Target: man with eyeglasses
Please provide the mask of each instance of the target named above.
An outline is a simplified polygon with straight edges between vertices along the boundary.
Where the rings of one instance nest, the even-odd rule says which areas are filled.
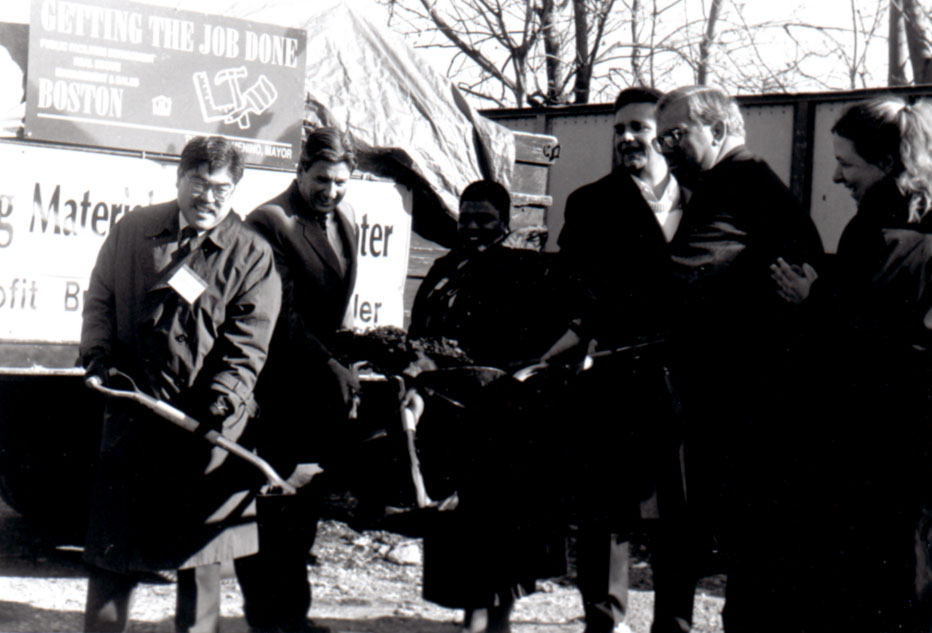
[[[772,169],[745,148],[744,120],[736,101],[715,87],[691,86],[675,89],[657,103],[658,145],[678,180],[691,191],[679,230],[670,245],[674,279],[681,299],[673,329],[681,398],[687,432],[685,441],[688,500],[692,513],[713,537],[715,547],[724,554],[728,579],[724,620],[728,632],[824,630],[805,623],[802,588],[809,581],[801,552],[806,546],[804,500],[807,494],[807,470],[811,465],[802,456],[799,438],[807,433],[805,385],[799,385],[802,357],[798,342],[805,314],[780,300],[768,268],[779,257],[798,265],[822,257],[821,241],[810,217]]]
[[[684,505],[674,413],[659,344],[635,359],[623,354],[598,360],[590,370],[580,373],[571,406],[578,423],[574,435],[571,495],[577,518],[577,581],[583,600],[587,633],[606,633],[629,630],[624,622],[628,602],[629,538],[636,527],[647,529],[654,538],[652,562],[656,595],[652,633],[689,631],[694,593],[692,576],[680,574],[681,562],[670,545],[686,540],[669,538],[681,520]],[[653,144],[656,132],[655,106],[663,93],[639,87],[622,90],[615,102],[612,173],[573,192],[567,200],[564,225],[559,237],[559,258],[581,292],[580,311],[567,332],[544,357],[551,363],[591,348],[606,351],[663,338],[673,305],[668,241],[677,234],[682,215],[682,190]]]
[[[260,453],[282,473],[291,473],[299,463],[322,463],[325,472],[339,465],[347,447],[349,414],[360,386],[357,376],[334,356],[335,333],[343,326],[356,275],[357,235],[353,208],[344,199],[357,159],[348,139],[336,128],[326,127],[308,132],[294,180],[286,190],[248,214],[246,221],[270,242],[283,283],[282,313],[273,338],[268,364],[256,389],[262,411],[261,437],[257,439]],[[306,618],[312,601],[307,566],[309,552],[315,541],[323,479],[317,477],[292,497],[259,499],[260,553],[236,562],[236,572],[244,595],[244,611],[251,631],[291,633],[313,633],[324,629]]]
[[[280,306],[281,286],[270,246],[231,211],[231,198],[245,168],[239,151],[223,137],[196,137],[184,146],[177,171],[177,200],[133,211],[113,226],[99,253],[86,296],[79,359],[89,376],[123,390],[130,386],[110,373],[111,368],[127,374],[143,392],[178,408],[200,421],[205,431],[214,429],[236,442],[256,411],[252,390],[265,361]],[[223,450],[163,420],[139,405],[110,400],[106,407],[84,556],[90,567],[84,631],[125,631],[134,587],[145,573],[179,569],[175,631],[206,633],[219,632],[221,562],[253,554],[258,548],[254,498],[255,475]]]

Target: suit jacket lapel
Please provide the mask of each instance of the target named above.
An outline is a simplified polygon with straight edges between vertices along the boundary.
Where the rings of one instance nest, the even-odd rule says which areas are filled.
[[[329,243],[324,229],[314,220],[309,219],[302,216],[299,219],[303,226],[303,231],[305,238],[317,254],[322,262],[332,269],[335,273],[340,274],[340,268],[335,255]]]
[[[317,255],[320,261],[328,267],[339,277],[343,277],[336,255],[330,245],[325,230],[314,217],[315,211],[308,206],[301,194],[296,181],[294,181],[288,191],[288,200],[291,213],[302,226],[303,234],[306,240]]]
[[[344,272],[344,278],[348,280],[348,293],[352,291],[355,280],[356,268],[356,255],[358,246],[354,218],[350,218],[342,205],[337,209],[337,217],[341,228],[344,241],[344,250],[347,260],[346,270]]]

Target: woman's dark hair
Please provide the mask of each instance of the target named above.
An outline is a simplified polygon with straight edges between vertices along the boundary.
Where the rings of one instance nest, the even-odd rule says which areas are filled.
[[[877,98],[852,104],[845,110],[832,127],[831,132],[851,141],[857,154],[867,162],[878,167],[899,165],[901,134],[897,119],[899,113],[907,104],[898,97],[890,96]]]
[[[500,220],[507,230],[510,225],[510,218],[511,200],[510,195],[505,187],[499,183],[491,180],[479,180],[471,183],[464,189],[460,197],[460,205],[467,202],[489,202],[497,210]]]

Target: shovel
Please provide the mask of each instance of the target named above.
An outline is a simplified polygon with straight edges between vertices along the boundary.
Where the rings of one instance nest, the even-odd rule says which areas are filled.
[[[657,339],[606,350],[602,350],[587,354],[582,363],[582,370],[585,371],[591,369],[597,359],[632,353],[663,343],[663,339]],[[519,382],[523,382],[543,371],[551,368],[551,364],[543,361],[538,361],[518,369],[513,375],[514,379]]]
[[[131,390],[117,389],[105,386],[99,376],[91,376],[84,382],[91,388],[112,397],[127,399],[147,407],[161,417],[190,432],[201,434],[207,441],[248,462],[260,470],[268,481],[266,488],[280,491],[284,495],[294,495],[297,489],[321,470],[316,464],[303,464],[298,466],[288,481],[282,479],[269,463],[257,455],[213,429],[203,432],[201,423],[173,406],[146,394],[139,390],[132,378],[114,368],[110,368],[109,375],[123,378],[132,386]],[[317,469],[313,473],[308,470]]]
[[[402,426],[406,436],[412,482],[414,486],[417,506],[421,510],[436,510],[440,512],[448,512],[456,509],[460,502],[457,491],[442,500],[432,500],[427,492],[415,444],[415,435],[417,426],[426,406],[420,393],[442,400],[448,404],[460,409],[467,409],[468,405],[442,391],[439,386],[451,380],[457,383],[471,385],[463,394],[468,402],[470,396],[475,397],[481,388],[494,381],[509,375],[498,367],[466,366],[452,368],[429,370],[421,373],[415,387],[410,390],[401,407]],[[391,509],[393,514],[404,510]],[[440,383],[440,385],[429,386],[430,383]]]
[[[443,512],[453,510],[459,505],[459,498],[455,492],[447,498],[439,501],[431,499],[427,492],[415,444],[415,435],[417,424],[424,410],[424,402],[420,395],[415,391],[408,400],[401,408],[402,420],[402,425],[405,432],[410,463],[412,480],[415,488],[416,500],[419,509],[436,509]]]

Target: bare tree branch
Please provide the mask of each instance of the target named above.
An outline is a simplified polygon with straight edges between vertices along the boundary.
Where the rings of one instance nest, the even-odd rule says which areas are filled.
[[[713,82],[743,92],[837,89],[906,82],[904,44],[896,45],[909,39],[891,25],[888,33],[879,31],[886,16],[902,9],[904,29],[930,23],[920,0],[848,0],[848,24],[805,22],[791,13],[791,2],[781,19],[758,19],[751,11],[751,0],[497,0],[377,0],[389,7],[390,24],[422,48],[455,50],[446,71],[471,97],[490,103],[547,105],[612,98],[618,89],[635,84],[666,88],[684,81]],[[915,29],[909,55],[915,77],[920,78],[926,67],[932,75],[932,30]],[[876,57],[885,50],[892,65],[877,73]],[[784,4],[773,2],[773,13]]]
[[[702,39],[699,45],[699,56],[697,74],[697,83],[703,85],[707,83],[710,49],[715,40],[715,30],[721,7],[721,0],[712,0],[708,17],[707,16],[706,27]]]
[[[908,51],[906,47],[905,22],[897,2],[890,2],[888,18],[888,84],[892,86],[907,85],[906,68]]]
[[[900,3],[899,9],[904,19],[906,39],[915,83],[932,83],[932,24],[927,13],[919,0],[892,0],[891,4]]]
[[[465,54],[476,63],[484,70],[495,77],[505,85],[514,90],[516,87],[513,81],[503,74],[488,60],[477,50],[470,46],[467,42],[460,38],[456,31],[449,25],[443,17],[436,9],[436,3],[429,0],[421,0],[421,3],[427,11],[433,21],[444,35],[460,49]]]

